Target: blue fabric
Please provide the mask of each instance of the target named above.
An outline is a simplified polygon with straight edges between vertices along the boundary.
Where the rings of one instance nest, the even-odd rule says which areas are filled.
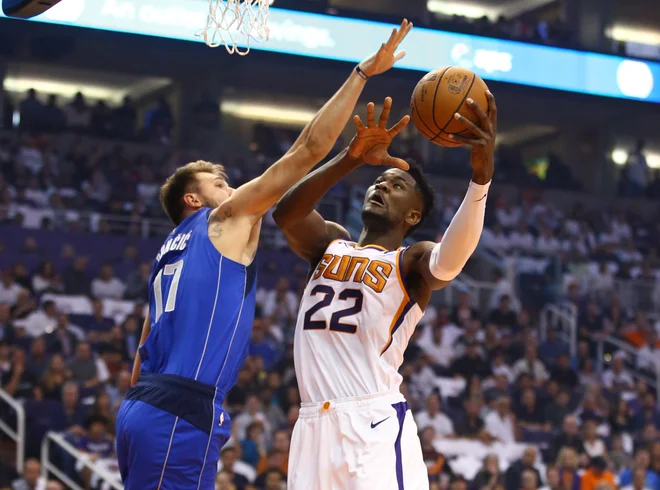
[[[151,332],[140,351],[142,361],[141,372],[178,375],[216,387],[225,394],[234,385],[238,371],[245,360],[254,316],[256,292],[256,265],[247,267],[224,257],[216,250],[208,237],[207,222],[210,210],[196,212],[184,220],[167,238],[156,259],[150,281],[150,312]],[[154,290],[160,282],[160,297]]]
[[[395,443],[396,467],[397,482],[398,484],[398,490],[404,490],[403,470],[402,459],[401,440],[403,427],[406,414],[409,409],[409,406],[407,402],[402,402],[391,405],[396,411],[399,424],[399,429]]]
[[[650,489],[656,490],[660,489],[660,479],[655,471],[647,470],[646,474],[645,485]],[[622,487],[632,484],[633,469],[627,467],[620,475],[620,479],[619,486]]]
[[[142,490],[146,489],[177,490],[188,489],[213,490],[220,450],[230,436],[229,416],[222,410],[216,412],[211,435],[207,434],[183,419],[139,400],[124,400],[117,415],[117,453],[119,468],[126,490]]]

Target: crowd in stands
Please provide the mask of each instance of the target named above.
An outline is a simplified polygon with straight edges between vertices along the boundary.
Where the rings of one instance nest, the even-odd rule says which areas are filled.
[[[660,490],[660,415],[654,386],[643,380],[654,379],[660,359],[657,325],[617,289],[616,280],[640,279],[656,285],[660,221],[613,209],[594,211],[578,205],[569,214],[536,195],[522,194],[519,205],[491,193],[482,247],[504,256],[533,257],[532,272],[543,277],[559,263],[561,275],[547,282],[556,288],[536,302],[521,282],[518,295],[507,281],[499,282],[486,311],[464,290],[452,305],[433,300],[406,351],[401,389],[413,409],[433,490],[588,490],[617,488]],[[95,249],[93,260],[72,241],[92,240],[86,231],[112,232],[102,224],[80,229],[81,211],[122,215],[139,224],[144,217],[162,217],[157,200],[159,183],[191,155],[168,151],[160,159],[147,152],[128,156],[120,146],[106,151],[77,139],[67,152],[57,151],[36,129],[22,133],[18,142],[0,138],[0,231],[0,265],[0,387],[25,405],[28,421],[25,469],[22,476],[0,466],[0,489],[33,489],[38,480],[40,442],[48,429],[63,433],[88,458],[111,467],[114,455],[114,423],[118,407],[129,388],[130,370],[140,335],[152,258],[159,246],[158,238],[146,242],[129,235],[123,248]],[[291,275],[277,280],[261,277],[249,356],[225,402],[232,419],[232,438],[222,452],[216,486],[219,490],[281,490],[286,480],[288,447],[300,400],[293,371],[292,340],[303,271],[290,267]],[[537,312],[544,302],[559,300],[572,304],[578,313],[578,351],[572,352],[559,331],[552,328],[542,337]],[[446,192],[439,201],[435,226],[443,230],[460,203],[460,196]],[[59,465],[86,487],[101,484],[64,454],[53,453]],[[610,349],[602,372],[597,346],[608,334],[639,350],[632,358],[623,350]],[[261,154],[274,158],[291,136],[264,132],[258,146]],[[226,168],[238,184],[261,170],[257,163]],[[66,297],[89,298],[89,312],[71,312]],[[106,135],[120,138],[115,129],[129,111],[114,113]],[[26,217],[30,209],[49,210],[48,219],[29,223]],[[130,311],[117,316],[108,303],[130,301]],[[16,247],[8,243],[18,226],[29,229]],[[42,481],[39,488],[60,489],[61,483]]]

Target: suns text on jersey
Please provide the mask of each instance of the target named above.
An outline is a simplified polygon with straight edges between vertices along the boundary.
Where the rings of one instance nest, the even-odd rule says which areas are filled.
[[[171,251],[183,251],[186,247],[192,233],[192,230],[184,234],[180,233],[173,237],[168,239],[163,245],[160,250],[156,258],[157,263],[162,257],[162,256]]]
[[[394,268],[392,264],[378,260],[371,260],[365,257],[358,257],[347,255],[343,255],[325,254],[319,263],[311,279],[319,279],[322,275],[325,279],[343,282],[352,281],[357,283],[361,283],[378,293],[382,292],[386,284],[388,279]]]

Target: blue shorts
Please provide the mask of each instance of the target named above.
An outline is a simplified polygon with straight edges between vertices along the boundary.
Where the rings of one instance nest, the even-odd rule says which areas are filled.
[[[230,422],[228,414],[221,408],[223,397],[213,387],[174,375],[154,375],[144,374],[122,403],[117,416],[117,452],[120,471],[126,490],[160,489],[165,490],[213,490],[220,450],[230,436]]]

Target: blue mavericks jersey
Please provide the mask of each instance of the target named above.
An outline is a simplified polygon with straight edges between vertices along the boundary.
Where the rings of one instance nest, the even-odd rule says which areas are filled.
[[[224,396],[235,382],[237,373],[246,358],[255,309],[256,285],[256,263],[247,267],[222,256],[215,248],[208,237],[207,226],[210,209],[204,209],[186,218],[168,237],[156,258],[150,281],[150,313],[151,331],[144,345],[140,347],[141,371],[145,373],[178,375],[216,387]]]

